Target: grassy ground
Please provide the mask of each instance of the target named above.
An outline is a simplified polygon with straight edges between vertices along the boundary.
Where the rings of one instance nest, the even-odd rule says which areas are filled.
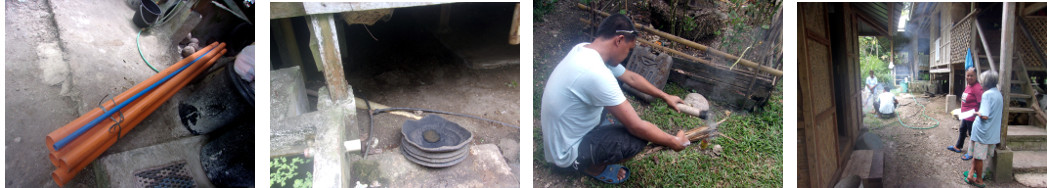
[[[719,126],[719,131],[737,141],[721,138],[713,140],[710,145],[717,144],[723,146],[723,152],[718,155],[708,149],[703,150],[695,144],[680,152],[665,151],[652,154],[641,159],[635,159],[624,164],[632,172],[629,180],[624,185],[628,187],[708,186],[747,187],[781,187],[783,179],[782,170],[783,118],[781,85],[777,85],[777,90],[764,108],[759,111],[744,115],[732,115],[726,122]],[[678,130],[683,130],[706,125],[700,119],[672,111],[665,103],[660,101],[647,105],[633,100],[632,103],[638,110],[642,119],[652,122],[664,130],[674,133]],[[544,157],[540,126],[535,126],[533,130],[535,147],[534,164],[540,166],[549,165],[544,161]],[[691,92],[670,82],[664,90],[668,93],[682,97]],[[587,186],[608,186],[597,181],[583,180]],[[588,178],[578,175],[566,178]],[[717,117],[722,117],[724,113],[718,112]],[[544,167],[535,170],[550,170]]]

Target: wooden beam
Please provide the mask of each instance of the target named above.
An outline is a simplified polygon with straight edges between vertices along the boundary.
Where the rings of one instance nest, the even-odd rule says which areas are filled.
[[[1038,11],[1046,7],[1047,7],[1047,2],[1037,2],[1039,3],[1035,3],[1028,5],[1023,9],[1022,14],[1023,15],[1029,15]]]
[[[509,44],[516,45],[520,43],[519,38],[519,34],[520,12],[520,5],[521,4],[517,3],[515,8],[514,15],[511,21],[512,23],[509,34]]]
[[[1010,90],[1013,50],[1015,26],[1015,2],[1009,2],[1003,4],[1003,13],[1002,17],[1003,28],[1001,28],[1001,48],[999,80],[998,88],[1003,96],[1004,106],[1002,113],[1005,119],[1011,109],[1006,105],[1010,99]],[[1007,149],[1006,145],[1008,121],[1003,121],[1001,127],[1001,139],[998,147],[1003,150]]]
[[[283,47],[285,47],[281,54],[288,57],[283,58],[286,62],[298,66],[302,66],[302,59],[298,45],[295,35],[294,29],[290,18],[286,19],[281,19],[278,21],[280,28],[280,32],[283,36],[280,37],[283,39]]]
[[[316,61],[322,65],[323,71],[327,86],[331,94],[332,100],[345,100],[349,97],[348,85],[343,71],[340,50],[338,43],[338,34],[335,23],[333,14],[322,14],[320,15],[310,15],[307,19],[311,33],[310,38],[316,41],[315,47],[310,47],[315,57],[320,57]]]
[[[865,12],[858,9],[853,9],[855,10],[854,12],[857,17],[874,29],[878,31],[882,34],[887,35],[888,33],[887,29],[884,28],[880,25],[876,24],[876,23],[872,17]]]
[[[991,51],[989,45],[982,29],[979,23],[980,22],[974,21],[974,24],[977,31],[978,37],[980,38],[983,48],[985,51],[992,71],[998,71],[997,66],[995,63],[994,59],[992,57]]]

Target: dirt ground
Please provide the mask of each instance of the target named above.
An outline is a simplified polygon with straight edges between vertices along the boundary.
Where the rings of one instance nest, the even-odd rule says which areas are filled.
[[[50,44],[57,47],[58,35],[47,3],[43,1],[19,2],[6,1],[5,24],[7,32],[5,39],[6,48],[5,69],[6,79],[5,83],[6,111],[5,127],[6,165],[5,173],[8,177],[5,181],[5,186],[32,185],[53,185],[50,175],[52,168],[42,168],[48,163],[46,150],[37,156],[24,151],[45,150],[43,137],[58,125],[62,125],[77,117],[76,103],[68,97],[56,97],[63,89],[62,84],[52,85],[44,83],[43,71],[50,71],[49,63],[33,63],[45,58],[45,54],[37,54],[37,45]],[[40,119],[33,118],[33,114],[50,114],[52,118]],[[78,187],[86,187],[87,184],[72,184]],[[63,82],[66,78],[53,78]],[[20,125],[38,125],[36,126],[18,126]],[[41,88],[40,85],[49,85]],[[25,174],[30,176],[23,176],[19,174]]]
[[[919,114],[922,105],[926,106],[925,113],[941,123],[936,127],[927,129],[914,129],[901,126],[898,122],[898,118],[881,119],[872,114],[866,114],[865,121],[865,129],[879,136],[884,143],[885,151],[885,160],[884,179],[885,187],[967,187],[962,178],[962,172],[970,169],[971,161],[961,161],[962,154],[946,150],[946,146],[954,145],[958,137],[959,120],[955,119],[945,111],[945,96],[940,96],[929,98],[918,96],[914,98],[907,94],[898,95],[899,106],[897,112],[903,123],[911,127],[930,127],[935,125],[934,120],[927,119]],[[1010,183],[1002,184],[987,180],[987,185],[993,187],[1026,187],[1017,183]],[[969,148],[969,142],[964,148]]]
[[[439,42],[433,35],[422,33],[422,29],[402,25],[399,29],[382,30],[378,28],[371,28],[377,32],[389,35],[382,42],[374,45],[350,45],[344,67],[347,80],[356,96],[374,102],[392,107],[420,108],[473,115],[519,126],[520,107],[519,103],[520,93],[520,68],[519,64],[490,69],[472,69]],[[519,171],[519,129],[469,118],[446,115],[441,116],[460,125],[474,133],[473,144],[497,144],[503,151],[503,155],[512,155],[506,160],[517,175]],[[400,128],[408,118],[386,113],[374,116],[374,134],[378,141],[370,155],[397,151],[400,144],[401,135]],[[357,113],[357,123],[360,127],[361,138],[365,138],[369,131],[367,113],[362,110]],[[323,78],[316,75],[307,75],[306,88],[314,91],[324,85]],[[348,40],[372,40],[369,35],[353,32],[363,30],[361,26],[350,26]],[[315,103],[316,97],[310,97],[311,103]]]

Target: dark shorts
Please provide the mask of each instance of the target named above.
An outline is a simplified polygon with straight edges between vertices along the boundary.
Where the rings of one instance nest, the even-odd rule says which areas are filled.
[[[630,158],[641,152],[647,145],[647,141],[632,135],[618,119],[611,115],[609,111],[605,108],[600,118],[600,123],[582,138],[582,142],[578,144],[578,157],[574,159],[576,164],[566,168],[557,168],[561,172],[573,172],[599,164],[609,164],[618,163]]]
[[[578,155],[576,159],[579,169],[584,169],[594,165],[600,165],[620,163],[636,155],[644,149],[648,143],[647,141],[639,138],[629,133],[627,129],[620,124],[605,126],[599,126],[588,133],[582,140],[578,148]]]

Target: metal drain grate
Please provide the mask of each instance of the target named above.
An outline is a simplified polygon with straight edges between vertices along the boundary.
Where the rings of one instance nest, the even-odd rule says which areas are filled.
[[[162,187],[166,188],[173,187],[183,187],[185,188],[196,187],[195,183],[187,170],[185,161],[178,161],[173,163],[164,165],[157,167],[141,170],[135,173],[136,181],[136,187]]]

